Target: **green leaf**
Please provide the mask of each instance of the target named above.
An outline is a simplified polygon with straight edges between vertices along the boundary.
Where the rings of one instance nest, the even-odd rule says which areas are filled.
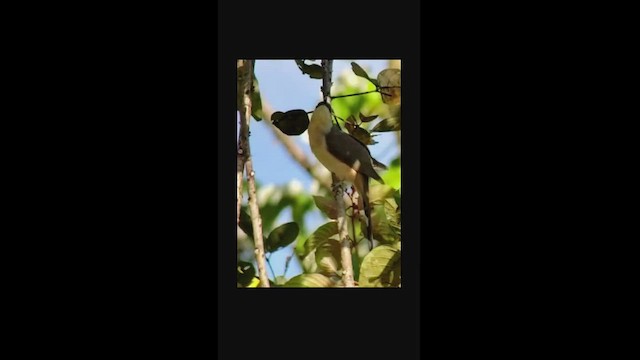
[[[366,72],[365,70],[356,63],[351,61],[352,71],[358,76],[366,79],[372,83],[377,87],[378,87],[378,82],[376,79],[372,79]]]
[[[354,73],[356,75],[365,79],[370,80],[370,78],[367,73],[361,66],[354,62],[351,62],[352,70]]]
[[[394,243],[400,240],[400,234],[398,233],[399,229],[393,227],[389,220],[384,205],[376,205],[372,207],[371,216],[373,221],[372,226],[373,237],[382,243]]]
[[[337,211],[338,211],[336,202],[333,197],[323,196],[313,196],[314,201],[316,205],[328,218],[333,219],[337,219]]]
[[[296,64],[303,74],[308,74],[311,78],[316,79],[322,79],[324,74],[324,70],[320,65],[314,64],[309,65],[304,62],[304,59],[300,60],[295,60]]]
[[[370,130],[373,132],[380,132],[397,131],[401,130],[401,120],[400,116],[396,116],[384,119],[377,124],[375,125],[373,129]]]
[[[252,117],[258,121],[261,121],[263,117],[262,105],[261,96],[259,88],[259,84],[257,78],[253,74],[253,91],[251,99],[252,105]]]
[[[397,248],[386,245],[380,245],[367,254],[363,260],[360,269],[359,280],[359,286],[364,287],[398,287],[401,283],[401,252]]]
[[[381,176],[386,184],[395,189],[399,189],[401,186],[401,170],[400,166],[394,165],[393,164],[388,167],[388,169],[385,173],[381,174]],[[394,196],[398,196],[397,191],[394,194]]]
[[[377,118],[379,116],[377,115],[365,116],[361,113],[359,114],[361,122],[369,122]]]
[[[324,70],[321,66],[316,64],[312,64],[307,67],[305,71],[312,79],[322,79],[324,75]]]
[[[377,184],[370,187],[369,194],[369,200],[370,204],[382,204],[385,198],[392,198],[394,193],[396,190],[392,187],[388,185]]]
[[[383,206],[384,206],[385,211],[389,225],[396,236],[399,240],[401,238],[400,211],[395,199],[391,198],[390,199],[386,199]]]
[[[372,135],[366,130],[360,127],[356,127],[349,131],[351,135],[362,143],[366,145],[373,145],[378,143],[377,141],[373,140]]]
[[[271,232],[266,241],[265,246],[265,250],[268,252],[273,252],[292,243],[298,235],[299,231],[299,227],[297,223],[293,222],[289,222],[282,225],[276,228]]]
[[[315,257],[319,272],[327,276],[337,275],[340,276],[338,272],[339,267],[340,251],[340,244],[337,240],[330,239],[327,241],[322,243],[316,250]]]
[[[282,285],[286,284],[287,280],[285,276],[277,276],[275,279],[275,285],[278,286],[284,286]]]
[[[246,233],[250,238],[253,238],[253,231],[251,219],[249,215],[246,211],[245,207],[242,207],[240,213],[240,220],[238,225],[242,231]]]
[[[332,221],[318,227],[310,236],[305,243],[305,255],[316,249],[320,244],[328,240],[332,236],[338,233],[337,222]]]
[[[353,273],[354,279],[358,279],[361,265],[362,259],[358,254],[357,249],[355,253],[355,254],[356,255],[352,256],[352,261]],[[364,246],[366,246],[368,251],[369,246],[367,240],[363,240],[368,244]]]
[[[237,261],[237,283],[244,287],[248,286],[256,275],[256,271],[252,263],[241,261]]]
[[[299,237],[304,237],[305,239],[308,234],[305,225],[305,216],[309,211],[313,209],[314,203],[309,197],[305,196],[295,196],[294,201],[292,205],[292,215],[293,221],[297,223],[300,227],[300,232]]]
[[[324,288],[333,286],[333,282],[328,278],[321,274],[316,273],[312,274],[303,274],[293,277],[283,286],[288,287],[303,287],[320,288]]]
[[[268,198],[267,202],[261,205],[260,210],[260,214],[262,218],[263,231],[268,232],[273,229],[275,221],[283,210],[287,207],[292,205],[294,197],[288,195],[284,186],[272,187],[267,197]]]
[[[274,125],[284,133],[288,135],[299,135],[306,131],[308,127],[309,123],[309,118],[307,112],[303,110],[299,109],[294,109],[286,112],[281,115],[280,114],[274,119],[272,115],[272,121]]]
[[[317,265],[315,259],[315,250],[304,256],[302,256],[302,260],[301,262],[302,268],[304,273],[316,273],[317,271]]]
[[[259,286],[260,282],[259,278],[255,277],[254,277],[249,285],[245,286],[248,288],[257,288]]]

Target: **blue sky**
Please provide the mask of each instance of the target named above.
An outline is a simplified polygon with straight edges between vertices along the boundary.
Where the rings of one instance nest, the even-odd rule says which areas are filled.
[[[269,103],[275,111],[284,111],[298,109],[312,111],[321,99],[321,81],[302,74],[293,60],[256,60],[255,73],[258,80],[263,103]],[[311,184],[313,180],[299,164],[294,161],[263,121],[259,122],[252,120],[250,126],[250,143],[255,173],[262,186],[287,184],[296,180],[302,187],[302,196],[314,196]],[[384,132],[374,138],[380,143],[369,147],[373,157],[386,164],[399,155],[398,154],[394,132]],[[355,61],[373,76],[388,67],[388,60],[370,60],[351,59],[347,60],[335,60],[333,66],[333,80],[346,71],[352,74],[350,62]],[[271,265],[278,276],[284,274],[285,258],[293,253],[292,245],[272,254]],[[306,132],[301,135],[291,137],[313,163],[318,162],[309,149]],[[314,229],[327,221],[317,210],[309,213],[305,221],[307,229]],[[290,262],[286,277],[290,278],[303,272],[296,260]],[[274,226],[293,221],[289,209],[283,211]],[[356,80],[365,82],[367,80],[353,76]],[[269,277],[274,277],[268,268]]]

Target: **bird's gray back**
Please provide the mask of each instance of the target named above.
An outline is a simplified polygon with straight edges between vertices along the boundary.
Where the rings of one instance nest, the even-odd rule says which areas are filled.
[[[341,161],[352,167],[358,160],[360,163],[360,167],[358,171],[381,182],[382,180],[373,167],[370,153],[367,147],[347,133],[341,131],[335,126],[333,126],[330,132],[327,134],[326,139],[327,146],[330,153]]]

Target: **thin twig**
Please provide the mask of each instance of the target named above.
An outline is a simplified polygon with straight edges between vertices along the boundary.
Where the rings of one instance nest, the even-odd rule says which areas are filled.
[[[354,287],[351,243],[348,232],[348,227],[346,221],[345,206],[343,197],[344,191],[344,183],[338,180],[335,174],[332,175],[334,194],[337,206],[337,223],[339,232],[339,236],[341,240],[341,262],[343,271],[342,274],[342,279],[345,287]],[[327,60],[323,59],[321,62],[324,72],[322,88],[323,98],[325,102],[329,96],[332,84],[332,70],[333,60]]]
[[[378,92],[385,95],[391,96],[391,94],[383,93],[385,92],[380,91],[380,89],[384,89],[401,88],[401,86],[381,86],[374,90],[358,93],[349,94],[334,96],[329,96],[332,100],[335,99],[360,95],[368,94],[371,93]]]
[[[378,92],[378,89],[377,89],[369,91],[360,93],[349,94],[336,96],[330,96],[331,100],[335,99],[347,97],[361,95],[377,92]]]
[[[286,258],[284,271],[283,276],[286,276],[286,274],[288,270],[290,262],[294,255],[294,253]]]
[[[260,287],[270,287],[269,280],[266,272],[265,263],[265,255],[263,239],[262,222],[257,201],[255,179],[255,173],[253,169],[249,139],[249,126],[252,109],[251,97],[253,89],[253,60],[238,60],[238,88],[242,96],[242,105],[240,111],[240,119],[241,117],[238,154],[243,157],[244,165],[248,182],[248,196],[252,225],[254,234],[255,252],[258,268],[260,283]],[[239,185],[238,201],[241,201],[241,185]]]
[[[275,283],[276,278],[276,275],[274,271],[270,262],[270,256],[268,257],[266,257],[266,261],[269,268],[272,273],[272,275]]]

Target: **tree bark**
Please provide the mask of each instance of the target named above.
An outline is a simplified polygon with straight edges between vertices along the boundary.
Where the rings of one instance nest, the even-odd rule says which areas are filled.
[[[341,241],[341,251],[342,279],[345,287],[354,287],[354,281],[352,259],[351,241],[348,234],[348,228],[346,220],[345,206],[343,197],[344,193],[344,183],[338,180],[334,173],[332,174],[334,195],[337,205],[337,222],[339,234]],[[320,60],[324,71],[322,90],[323,98],[325,102],[329,97],[332,84],[332,70],[333,60]]]
[[[238,72],[238,97],[240,105],[240,129],[237,154],[238,158],[237,173],[238,189],[237,197],[238,223],[242,198],[242,169],[245,168],[248,182],[248,198],[251,218],[254,236],[255,252],[257,263],[260,282],[260,287],[270,287],[265,265],[265,255],[262,226],[262,222],[257,201],[255,181],[255,174],[252,163],[249,138],[249,127],[252,110],[251,96],[253,92],[253,70],[254,60],[238,60],[237,66]]]

